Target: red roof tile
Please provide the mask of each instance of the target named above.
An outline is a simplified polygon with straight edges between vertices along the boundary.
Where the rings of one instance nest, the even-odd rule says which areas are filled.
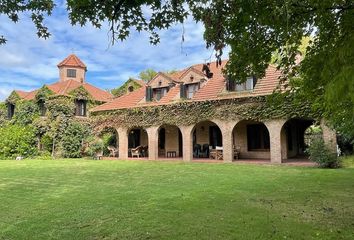
[[[103,104],[92,109],[90,110],[93,111],[104,111],[108,110],[117,109],[130,108],[136,106],[145,96],[146,89],[142,87],[132,92],[130,92],[120,97],[114,99],[110,102]]]
[[[86,65],[74,54],[71,54],[57,65],[59,67],[65,66],[74,67],[78,67],[86,69]]]
[[[275,90],[279,83],[280,72],[273,66],[269,66],[267,70],[264,78],[258,80],[254,90],[249,92],[225,92],[225,78],[223,72],[223,70],[228,60],[222,61],[221,66],[216,66],[215,61],[209,65],[209,70],[213,73],[213,77],[207,80],[203,87],[198,90],[190,101],[200,101],[222,99],[247,97],[265,95],[269,95]],[[106,111],[123,108],[128,108],[149,106],[162,105],[173,103],[180,91],[180,85],[176,84],[160,101],[145,102],[141,102],[145,97],[145,88],[140,89],[132,93],[127,94],[115,99],[111,102],[101,105],[91,110],[94,111]],[[190,67],[168,75],[177,82],[191,69],[204,75],[202,71],[204,64],[197,64]]]
[[[90,94],[93,99],[97,101],[106,102],[110,101],[113,97],[109,92],[100,89],[90,84],[86,83],[80,83],[74,80],[67,80],[69,81],[57,82],[46,86],[57,95],[67,95],[73,90],[81,86],[83,86],[86,91]],[[25,97],[21,97],[27,100],[33,100],[35,97],[38,91],[38,89],[28,93]]]

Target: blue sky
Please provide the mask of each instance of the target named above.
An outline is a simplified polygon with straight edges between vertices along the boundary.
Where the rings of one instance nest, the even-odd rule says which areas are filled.
[[[52,83],[58,80],[58,70],[56,65],[68,55],[73,52],[88,66],[87,81],[103,89],[111,89],[120,85],[130,77],[137,77],[140,71],[150,68],[160,71],[184,68],[192,64],[208,61],[213,52],[205,48],[205,43],[203,39],[203,26],[188,19],[184,25],[185,33],[185,40],[181,46],[182,25],[177,25],[168,30],[160,31],[161,42],[156,46],[150,45],[148,34],[133,32],[129,38],[123,42],[116,42],[114,46],[109,45],[109,34],[107,26],[97,30],[91,26],[71,26],[65,9],[65,1],[57,1],[57,8],[45,21],[52,35],[46,40],[37,38],[35,26],[27,16],[23,15],[18,23],[13,23],[4,16],[0,16],[0,35],[4,35],[8,40],[7,45],[0,45],[0,102],[6,98],[14,88],[27,91],[40,87],[44,84]]]

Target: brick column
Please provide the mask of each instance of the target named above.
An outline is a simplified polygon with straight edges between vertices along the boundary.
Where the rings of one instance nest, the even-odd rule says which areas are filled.
[[[281,119],[278,119],[274,120],[270,120],[264,123],[268,129],[270,137],[270,157],[271,163],[281,163],[282,161],[282,151],[281,134],[281,130],[283,125],[285,124],[286,120]]]
[[[188,162],[192,161],[193,159],[193,140],[192,133],[194,126],[195,125],[191,125],[189,126],[179,126],[180,130],[182,134],[183,155],[183,161]]]
[[[159,127],[153,126],[146,129],[148,136],[148,153],[149,155],[148,159],[151,160],[157,160],[158,158],[158,131]]]
[[[128,129],[126,128],[121,127],[116,129],[118,134],[118,141],[119,159],[125,160],[128,159]]]
[[[321,125],[322,131],[323,139],[325,143],[333,153],[337,153],[337,145],[336,134],[335,130],[334,130],[327,125],[325,120],[321,120],[320,127]]]
[[[222,134],[223,150],[223,161],[227,163],[229,163],[233,161],[233,138],[232,133],[233,129],[236,124],[235,122],[230,122],[215,120],[212,121],[217,124],[220,129]]]

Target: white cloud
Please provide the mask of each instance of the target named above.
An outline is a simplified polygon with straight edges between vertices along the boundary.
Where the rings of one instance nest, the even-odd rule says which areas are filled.
[[[104,89],[118,86],[130,77],[137,77],[139,72],[145,69],[150,68],[160,71],[185,68],[189,65],[202,62],[210,58],[212,51],[205,49],[205,43],[203,39],[204,28],[201,24],[197,24],[190,18],[182,25],[175,25],[168,30],[160,31],[161,43],[156,46],[150,45],[148,33],[132,32],[130,37],[124,42],[116,42],[114,46],[109,45],[108,25],[106,23],[100,30],[90,26],[71,26],[68,19],[67,15],[61,13],[65,11],[65,1],[59,1],[60,8],[45,20],[52,35],[49,40],[37,39],[35,27],[28,16],[22,16],[20,22],[15,25],[3,16],[0,16],[0,33],[7,37],[8,43],[0,48],[0,101],[5,99],[6,95],[11,92],[12,88],[28,90],[39,87],[46,83],[55,82],[58,78],[57,64],[73,51],[88,66],[87,80],[93,84]],[[185,32],[184,37],[185,41],[181,42],[183,26]]]

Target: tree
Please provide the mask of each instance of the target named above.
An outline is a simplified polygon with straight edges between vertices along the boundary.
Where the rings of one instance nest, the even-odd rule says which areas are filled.
[[[151,69],[147,69],[145,70],[144,70],[139,73],[139,77],[140,79],[146,81],[144,82],[149,82],[151,80],[156,76],[157,72],[155,70]]]
[[[333,118],[338,110],[342,120],[347,125],[343,129],[354,129],[354,114],[351,108],[354,103],[353,78],[354,67],[352,57],[354,41],[354,0],[306,0],[302,1],[294,0],[285,0],[280,2],[276,0],[261,1],[257,0],[199,0],[195,1],[183,0],[158,1],[154,0],[130,1],[123,0],[113,1],[83,1],[67,0],[67,6],[71,23],[83,25],[90,23],[99,29],[103,21],[109,21],[113,41],[126,39],[132,30],[150,32],[150,42],[156,45],[159,41],[157,30],[169,28],[172,24],[183,23],[187,16],[192,16],[195,20],[203,23],[205,27],[204,37],[208,48],[214,49],[219,64],[223,55],[223,49],[227,46],[231,48],[226,74],[237,82],[241,82],[251,75],[263,77],[275,51],[279,54],[275,65],[284,72],[284,78],[301,77],[303,81],[303,86],[309,96],[314,98],[315,104],[320,104],[326,115],[335,124],[339,123]],[[30,11],[40,37],[48,37],[49,33],[42,24],[43,14],[50,14],[54,6],[53,1],[47,0],[27,1],[21,0],[14,4],[10,1],[0,4],[0,14],[5,14],[14,21],[18,21],[18,13],[24,11]],[[313,38],[306,49],[306,56],[299,66],[295,64],[302,38],[310,36]]]

